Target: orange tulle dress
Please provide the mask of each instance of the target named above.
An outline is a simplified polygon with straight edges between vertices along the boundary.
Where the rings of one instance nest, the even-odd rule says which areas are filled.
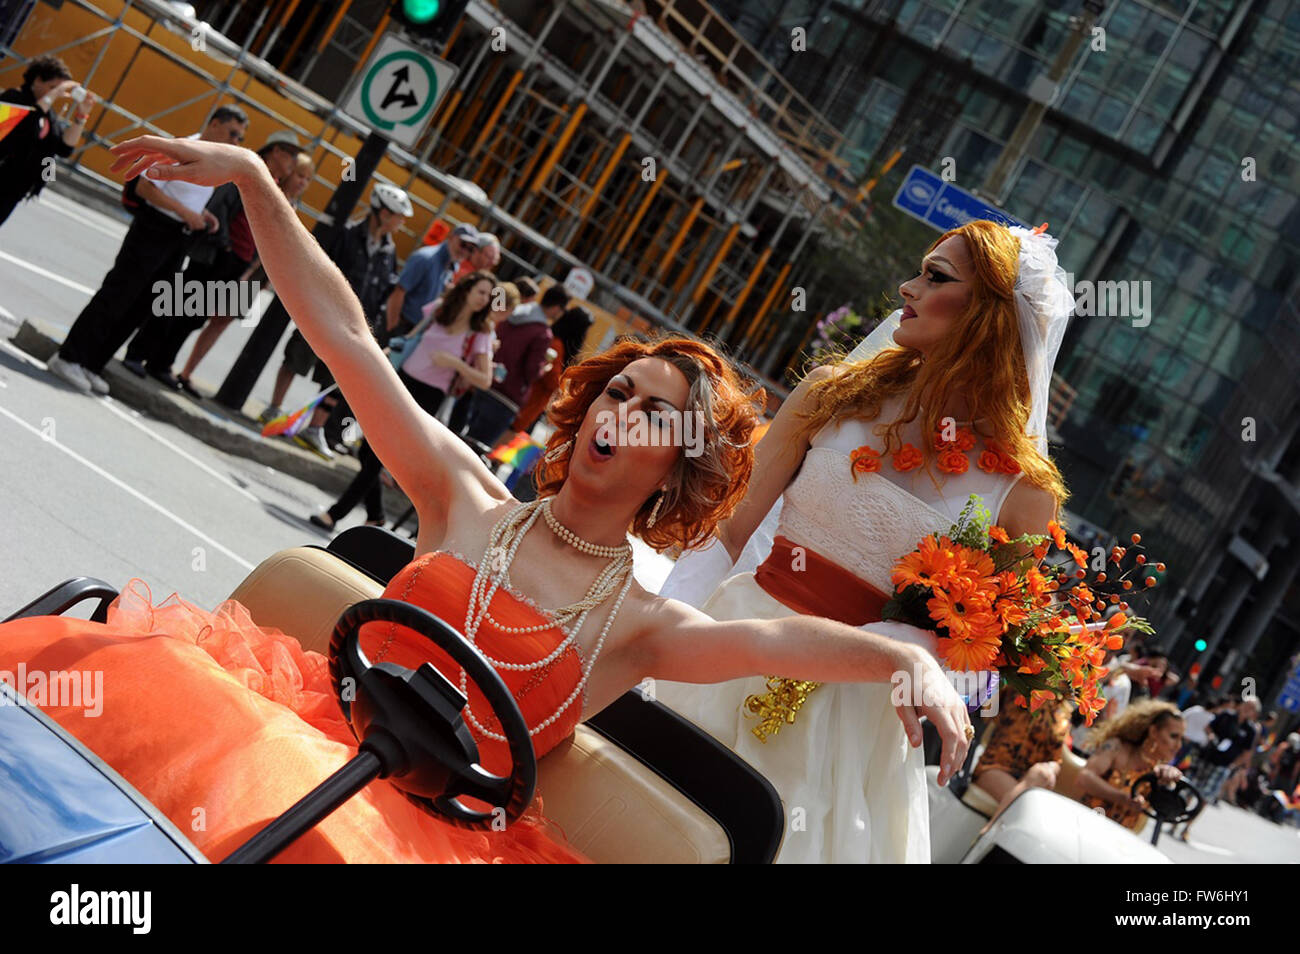
[[[181,829],[212,862],[223,858],[354,756],[358,746],[333,694],[326,657],[306,650],[282,631],[257,627],[244,607],[231,599],[209,612],[174,595],[154,606],[146,584],[134,578],[108,610],[106,624],[50,615],[0,624],[0,671],[76,672],[103,673],[102,713],[93,717],[84,708],[44,706],[46,712],[122,775]],[[503,831],[466,830],[450,825],[416,807],[386,781],[377,779],[281,854],[280,862],[571,863],[585,860],[542,815],[538,798],[523,817]],[[383,596],[416,604],[461,630],[475,571],[468,560],[435,551],[415,559],[391,580]],[[571,646],[544,670],[501,673],[531,728],[549,717],[576,691],[584,666],[577,650]],[[420,634],[395,624],[370,623],[361,628],[361,647],[372,662],[390,661],[413,668],[429,660],[456,684],[460,669]],[[500,633],[485,619],[476,642],[489,655],[504,662],[533,662],[550,654],[566,636],[558,626],[524,635]],[[515,593],[499,590],[491,602],[491,617],[504,626],[531,626],[549,620],[543,611]],[[532,741],[539,758],[571,734],[582,713],[581,694]],[[504,744],[483,736],[467,718],[487,769],[503,773],[510,761]],[[500,734],[500,726],[471,682],[470,707],[481,725]]]

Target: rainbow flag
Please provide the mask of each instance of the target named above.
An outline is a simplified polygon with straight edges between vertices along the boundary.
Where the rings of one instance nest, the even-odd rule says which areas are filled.
[[[526,473],[542,455],[543,448],[532,440],[527,434],[519,432],[507,442],[493,449],[488,456],[499,463],[509,465],[518,473]]]
[[[0,103],[0,139],[2,139],[20,123],[32,112],[31,108],[9,103]]]
[[[329,393],[337,388],[337,383],[324,390],[302,408],[290,414],[283,414],[266,423],[261,432],[263,437],[278,436],[293,437],[302,431],[307,425],[311,417],[311,413]]]

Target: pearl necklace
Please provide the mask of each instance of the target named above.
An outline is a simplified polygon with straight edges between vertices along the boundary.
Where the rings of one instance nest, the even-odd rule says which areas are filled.
[[[577,536],[572,530],[560,523],[553,513],[550,498],[546,498],[541,505],[542,512],[550,529],[563,541],[584,554],[599,557],[611,558],[620,556],[631,551],[630,544],[626,543],[616,546],[609,546],[593,544]]]
[[[546,657],[531,663],[509,663],[484,655],[496,669],[511,671],[533,671],[549,665],[575,644],[577,635],[591,610],[606,600],[621,583],[621,590],[592,650],[588,664],[572,693],[551,715],[528,731],[531,738],[555,722],[584,690],[607,636],[633,583],[631,547],[613,548],[615,557],[596,578],[586,596],[577,603],[556,611],[554,620],[538,625],[519,627],[503,626],[490,617],[488,608],[492,598],[505,580],[523,539],[535,523],[539,514],[546,512],[548,499],[523,505],[507,514],[493,527],[483,559],[477,568],[468,603],[464,632],[466,638],[472,645],[485,618],[500,632],[519,635],[560,627],[567,637]],[[467,702],[465,710],[470,723],[488,738],[505,742],[505,736],[488,729],[480,723]],[[466,672],[462,668],[459,689],[468,698]],[[570,627],[564,627],[560,617],[574,621]]]

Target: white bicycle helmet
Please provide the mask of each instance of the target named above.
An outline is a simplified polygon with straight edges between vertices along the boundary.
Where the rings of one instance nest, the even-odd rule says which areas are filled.
[[[386,183],[376,183],[372,188],[370,199],[371,209],[385,208],[402,216],[409,217],[413,215],[413,208],[410,200],[406,192],[396,186]]]

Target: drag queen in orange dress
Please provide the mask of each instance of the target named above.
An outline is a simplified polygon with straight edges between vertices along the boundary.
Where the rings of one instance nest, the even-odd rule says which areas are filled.
[[[623,342],[568,369],[550,414],[556,428],[538,474],[539,500],[520,505],[466,446],[416,405],[379,349],[345,280],[298,221],[255,154],[233,146],[144,137],[114,147],[118,169],[205,184],[235,181],[270,278],[313,350],[326,361],[376,452],[415,504],[420,517],[415,559],[390,581],[383,596],[415,604],[456,625],[492,662],[521,708],[538,758],[645,677],[703,684],[774,671],[809,680],[887,682],[896,671],[922,672],[925,704],[895,708],[913,745],[921,744],[919,717],[929,717],[944,739],[944,769],[949,773],[964,760],[969,722],[965,707],[932,657],[913,646],[816,616],[716,622],[690,606],[643,591],[633,580],[629,529],[657,549],[703,543],[743,496],[753,462],[750,439],[757,421],[757,395],[747,392],[733,368],[706,344],[682,337]],[[154,605],[143,584],[132,580],[103,623],[43,616],[0,625],[0,669],[103,672],[103,714],[53,708],[48,712],[152,801],[214,861],[226,856],[357,753],[332,688],[325,659],[282,632],[258,627],[234,600],[210,612],[175,597]],[[504,831],[465,831],[413,806],[396,788],[376,780],[277,857],[281,861],[565,862],[582,860],[542,815],[543,801]],[[392,622],[370,622],[359,633],[367,657],[413,668],[428,660],[469,696],[463,715],[488,771],[503,772],[509,763],[499,728],[477,687],[421,635]],[[630,426],[666,409],[669,437],[683,413],[707,410],[702,454],[687,455],[682,440],[629,441]]]

